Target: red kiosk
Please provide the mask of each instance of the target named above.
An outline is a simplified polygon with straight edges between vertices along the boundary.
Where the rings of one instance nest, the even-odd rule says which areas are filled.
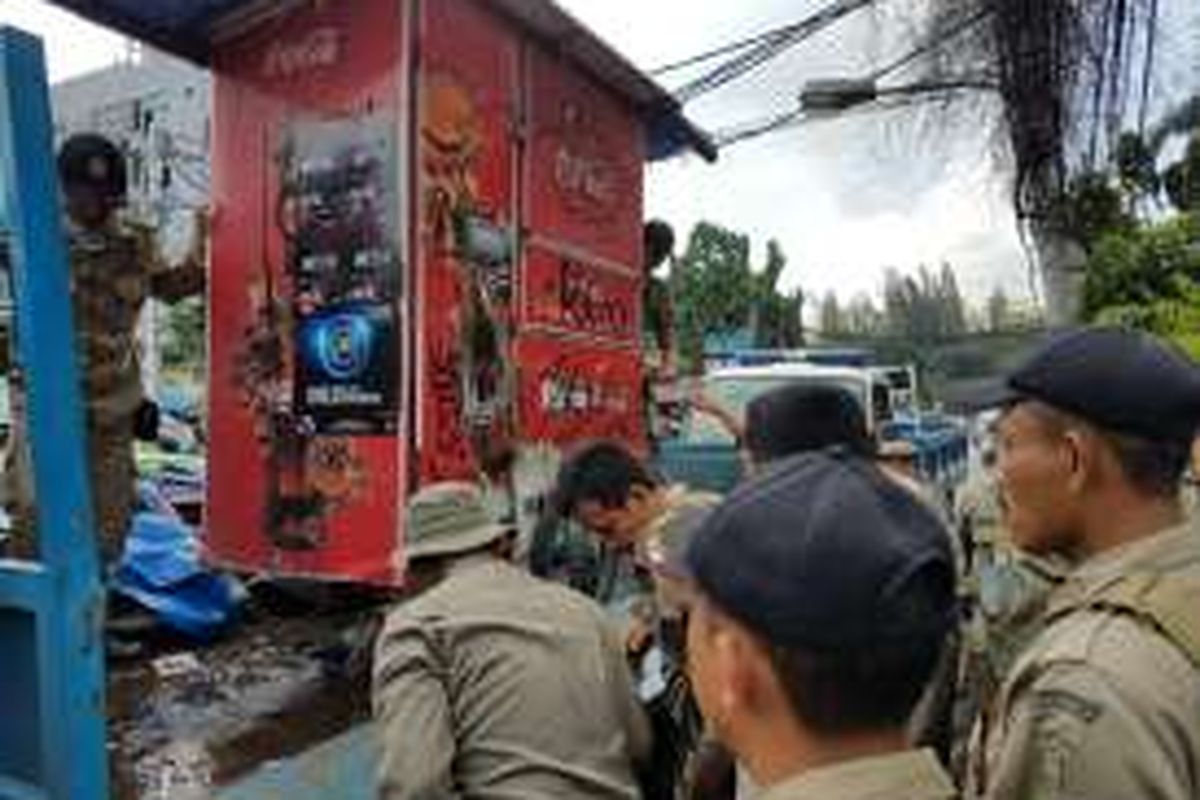
[[[640,370],[642,161],[690,148],[714,158],[711,143],[683,119],[675,101],[557,7],[543,0],[313,0],[245,4],[213,21],[206,57],[215,73],[210,378],[210,447],[206,545],[214,561],[238,569],[378,583],[396,582],[403,574],[404,500],[415,486],[442,479],[477,478],[488,460],[599,436],[644,443]]]

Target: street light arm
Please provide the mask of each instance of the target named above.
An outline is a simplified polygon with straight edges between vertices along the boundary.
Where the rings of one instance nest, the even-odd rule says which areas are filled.
[[[807,113],[818,113],[841,112],[888,97],[911,96],[963,90],[995,91],[999,89],[998,82],[981,75],[977,76],[972,75],[919,82],[897,86],[880,87],[873,79],[823,79],[806,82],[800,93],[799,100],[801,110]]]

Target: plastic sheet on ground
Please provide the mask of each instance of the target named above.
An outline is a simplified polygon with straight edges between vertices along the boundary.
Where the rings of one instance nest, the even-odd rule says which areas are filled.
[[[201,564],[199,553],[199,544],[194,530],[180,519],[155,490],[144,486],[141,494],[143,510],[135,515],[122,560],[115,574],[113,589],[153,612],[163,625],[195,639],[210,640],[233,621],[244,593],[240,583],[230,576],[212,572]]]

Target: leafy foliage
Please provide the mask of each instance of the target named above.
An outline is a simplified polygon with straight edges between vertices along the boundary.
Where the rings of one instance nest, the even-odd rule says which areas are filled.
[[[1115,305],[1104,308],[1095,317],[1096,321],[1103,324],[1115,324],[1153,332],[1173,340],[1196,359],[1200,360],[1200,283],[1179,278],[1175,296],[1157,299],[1149,303]]]
[[[819,327],[827,338],[863,338],[886,337],[917,346],[962,336],[968,329],[966,305],[959,289],[956,276],[950,264],[944,264],[937,275],[923,265],[915,275],[905,275],[894,269],[887,270],[884,278],[883,308],[879,309],[868,295],[860,294],[844,307],[840,305],[836,295],[831,292],[824,297],[819,308]]]
[[[1112,166],[1128,208],[1135,208],[1140,200],[1162,209],[1162,194],[1179,213],[1175,217],[1138,220],[1130,215],[1118,221],[1097,213],[1094,221],[1098,230],[1092,237],[1085,286],[1084,308],[1089,318],[1096,322],[1129,326],[1172,338],[1200,358],[1200,128],[1194,129],[1181,160],[1168,166],[1161,175],[1156,172],[1157,152],[1169,134],[1188,134],[1186,124],[1200,125],[1199,106],[1194,99],[1169,116],[1147,142],[1131,132],[1123,136]]]
[[[892,268],[885,273],[884,288],[884,314],[889,335],[918,343],[930,342],[960,336],[966,332],[966,311],[953,269],[945,263],[937,276],[925,266],[921,266],[916,276],[902,275]]]
[[[168,307],[165,318],[162,342],[162,364],[169,369],[183,371],[198,375],[203,372],[206,352],[205,332],[206,328],[206,306],[202,298],[191,298]]]
[[[1168,167],[1162,177],[1162,183],[1170,201],[1179,211],[1188,211],[1200,213],[1200,130],[1193,134],[1182,159]]]
[[[678,346],[684,367],[702,363],[705,336],[729,334],[744,330],[753,331],[755,345],[766,347],[796,347],[803,343],[802,313],[804,298],[802,291],[782,292],[778,285],[786,265],[786,256],[775,240],[768,242],[766,263],[761,271],[752,271],[748,236],[709,222],[699,222],[691,233],[685,253],[672,268],[671,283]]]
[[[1092,317],[1109,306],[1144,305],[1163,299],[1176,299],[1187,293],[1187,282],[1200,282],[1200,220],[1190,215],[1184,215],[1164,222],[1145,226],[1132,231],[1117,230],[1100,238],[1090,260],[1085,290],[1085,309]]]
[[[1154,66],[1157,38],[1158,4],[1152,0],[935,0],[929,22],[922,28],[928,36],[974,19],[981,20],[947,47],[935,48],[922,60],[927,74],[935,78],[966,74],[990,76],[997,82],[1003,109],[1004,133],[1014,168],[1014,203],[1021,218],[1045,218],[1068,190],[1073,177],[1096,170],[1118,146],[1119,126],[1134,103],[1145,109],[1147,78]]]

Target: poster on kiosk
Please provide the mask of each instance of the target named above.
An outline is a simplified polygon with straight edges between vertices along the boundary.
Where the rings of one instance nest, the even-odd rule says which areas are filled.
[[[586,438],[617,438],[644,447],[640,344],[642,280],[640,261],[645,110],[530,29],[533,5],[479,0],[341,0],[278,4],[279,10],[225,33],[214,53],[213,278],[210,293],[210,461],[205,550],[215,564],[252,572],[384,584],[404,579],[404,502],[420,486],[443,480],[479,480],[489,463],[507,454],[556,452]],[[643,82],[625,62],[609,52],[604,57]]]

